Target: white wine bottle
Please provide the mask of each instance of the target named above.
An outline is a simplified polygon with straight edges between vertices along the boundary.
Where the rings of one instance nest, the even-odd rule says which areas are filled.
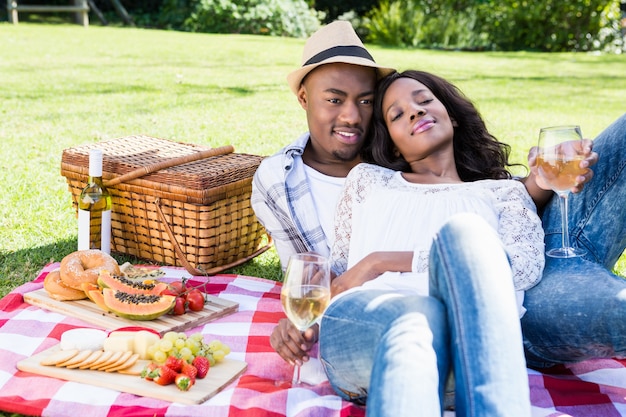
[[[111,237],[111,197],[109,192],[103,184],[102,173],[103,154],[101,149],[91,149],[89,155],[89,174],[88,183],[79,196],[78,205],[78,250],[95,249],[99,249],[108,254],[110,253]]]

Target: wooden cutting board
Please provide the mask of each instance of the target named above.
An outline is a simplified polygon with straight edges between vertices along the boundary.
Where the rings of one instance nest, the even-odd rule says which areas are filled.
[[[237,311],[239,304],[235,302],[210,295],[206,295],[207,301],[202,311],[198,312],[189,311],[182,315],[176,316],[167,314],[151,321],[139,321],[122,318],[101,309],[94,303],[87,299],[75,301],[59,301],[51,298],[43,288],[35,291],[24,294],[24,301],[32,305],[69,316],[78,318],[88,323],[110,330],[116,329],[121,327],[136,326],[146,327],[157,331],[161,336],[169,331],[184,331],[204,324]]]
[[[58,344],[53,347],[17,363],[17,368],[22,371],[70,381],[78,382],[111,389],[132,394],[186,404],[197,404],[202,403],[220,392],[246,370],[247,366],[246,362],[225,358],[222,362],[211,367],[205,379],[198,379],[189,391],[181,391],[174,385],[162,386],[150,381],[144,380],[138,376],[121,374],[116,372],[108,373],[103,371],[72,369],[61,367],[39,365],[42,359],[59,350],[60,346]]]

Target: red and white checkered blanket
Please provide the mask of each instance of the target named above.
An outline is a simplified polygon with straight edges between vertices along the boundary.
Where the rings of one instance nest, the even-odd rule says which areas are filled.
[[[69,382],[19,371],[16,367],[17,362],[57,344],[63,331],[76,327],[92,327],[78,319],[41,309],[23,302],[22,294],[42,288],[44,276],[59,265],[52,263],[43,269],[37,279],[21,286],[0,300],[0,410],[30,415],[69,416],[87,415],[92,417],[197,416],[303,417],[308,416],[322,417],[365,416],[365,410],[337,397],[327,382],[305,388],[285,388],[274,382],[291,379],[292,368],[273,351],[268,338],[276,322],[284,316],[279,299],[280,283],[258,278],[229,275],[212,276],[206,290],[211,294],[238,302],[240,311],[187,332],[202,332],[206,339],[218,338],[232,348],[229,358],[247,361],[248,367],[244,374],[215,396],[200,405],[183,405],[74,382]],[[533,417],[575,416],[589,417],[626,416],[626,360],[594,360],[541,373],[529,370]],[[188,276],[185,271],[177,268],[164,268],[167,279]]]

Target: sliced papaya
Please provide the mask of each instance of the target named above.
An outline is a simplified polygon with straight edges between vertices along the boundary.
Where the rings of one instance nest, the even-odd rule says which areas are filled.
[[[104,303],[103,297],[102,290],[98,285],[91,283],[82,283],[81,286],[82,290],[85,292],[86,296],[100,308],[108,313],[110,311]]]
[[[132,294],[108,288],[103,288],[103,295],[104,303],[109,310],[118,316],[134,320],[152,320],[165,314],[171,310],[175,302],[175,296],[165,295],[143,294]]]
[[[130,279],[123,275],[115,275],[106,270],[101,270],[98,279],[98,285],[103,288],[109,288],[131,294],[149,294],[160,295],[168,286],[168,284],[152,279],[140,280]]]
[[[87,291],[87,296],[99,307],[104,311],[106,312],[110,312],[111,311],[105,303],[103,293],[101,289],[95,289],[88,292]]]
[[[89,291],[94,290],[100,290],[100,287],[96,284],[89,282],[85,282],[81,283],[81,288],[85,293],[88,298],[92,301],[94,301],[90,296]]]

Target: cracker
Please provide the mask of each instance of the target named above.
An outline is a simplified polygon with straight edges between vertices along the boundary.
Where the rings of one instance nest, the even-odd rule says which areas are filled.
[[[97,365],[98,366],[94,365],[89,369],[100,370],[104,368],[115,362],[122,356],[123,352],[121,351],[112,351],[112,355],[109,357],[104,361]]]
[[[92,351],[90,350],[81,350],[74,356],[68,360],[64,362],[58,364],[55,366],[62,367],[67,367],[83,361],[90,355],[91,355]]]
[[[105,366],[98,368],[100,370],[105,370],[116,367],[125,362],[133,355],[133,351],[126,351],[121,353],[123,354],[115,360],[109,363]]]
[[[88,367],[88,369],[95,369],[110,359],[114,352],[112,351],[104,351],[97,360]]]
[[[40,364],[46,366],[51,366],[59,364],[64,362],[68,360],[77,355],[79,351],[76,349],[72,349],[70,350],[60,350],[53,353],[40,361]]]
[[[127,360],[117,366],[105,369],[106,372],[116,372],[120,370],[129,368],[130,367],[135,363],[136,363],[139,358],[139,354],[137,353],[133,353],[135,354],[131,354],[131,356],[127,358]]]
[[[149,360],[145,360],[139,359],[134,364],[129,367],[121,369],[120,368],[117,372],[121,374],[128,375],[139,376],[143,370],[150,362]]]
[[[68,366],[68,368],[73,368],[84,369],[88,368],[92,364],[99,359],[103,352],[102,350],[95,350],[86,359],[79,363],[71,366]]]

